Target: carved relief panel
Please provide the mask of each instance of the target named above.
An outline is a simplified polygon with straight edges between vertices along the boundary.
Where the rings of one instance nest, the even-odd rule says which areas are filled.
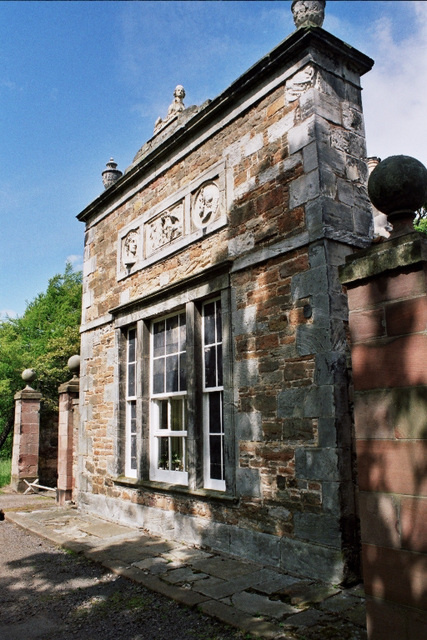
[[[120,280],[160,260],[211,232],[227,224],[226,184],[225,164],[221,161],[186,186],[178,190],[174,194],[143,213],[133,222],[120,231],[118,241],[118,253],[117,276]]]
[[[183,219],[184,207],[182,202],[162,212],[153,219],[146,223],[145,228],[145,236],[146,240],[145,253],[145,258],[151,255],[156,251],[162,248],[163,246],[171,243],[183,236],[184,230]]]

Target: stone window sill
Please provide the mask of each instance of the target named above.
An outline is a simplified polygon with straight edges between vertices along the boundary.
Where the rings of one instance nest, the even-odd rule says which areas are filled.
[[[183,485],[177,485],[137,479],[123,476],[112,478],[113,483],[117,485],[149,490],[158,492],[189,496],[206,500],[214,500],[222,502],[236,503],[240,500],[235,496],[219,491],[208,489],[191,489]]]

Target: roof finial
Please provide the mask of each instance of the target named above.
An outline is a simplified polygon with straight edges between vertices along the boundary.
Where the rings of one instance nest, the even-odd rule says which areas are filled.
[[[117,164],[112,157],[106,165],[107,168],[102,172],[102,178],[105,190],[107,189],[115,183],[123,174],[120,170],[117,169]]]
[[[321,27],[323,24],[326,1],[322,0],[294,0],[292,3],[291,8],[293,15],[295,25],[297,28],[306,27]]]
[[[180,112],[184,111],[185,107],[183,100],[186,94],[183,85],[177,85],[174,91],[174,99],[168,109],[168,113],[164,121],[160,116],[156,121],[154,129],[154,135],[167,124],[171,120],[177,116]]]

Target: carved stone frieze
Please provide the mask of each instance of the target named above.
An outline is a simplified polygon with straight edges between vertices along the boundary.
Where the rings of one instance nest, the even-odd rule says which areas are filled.
[[[146,249],[147,258],[157,250],[183,236],[183,204],[182,202],[175,206],[170,208],[162,212],[157,216],[145,225]]]
[[[137,216],[119,231],[117,250],[117,279],[121,280],[136,272],[149,266],[184,248],[207,234],[222,228],[227,224],[227,211],[231,203],[232,190],[226,190],[226,167],[224,162],[219,162],[151,208],[145,210],[139,198],[136,199],[133,208],[128,209],[130,217],[134,211]]]

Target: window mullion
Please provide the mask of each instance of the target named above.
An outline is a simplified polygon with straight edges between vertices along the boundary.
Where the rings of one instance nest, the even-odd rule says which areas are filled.
[[[142,363],[141,370],[141,376],[139,382],[141,391],[140,414],[141,433],[140,446],[140,455],[139,453],[140,465],[139,476],[145,480],[149,480],[149,474],[150,462],[149,457],[150,453],[149,438],[149,419],[150,397],[150,331],[147,323],[142,320],[138,322],[138,336],[140,336],[138,351],[138,360]]]
[[[200,423],[201,409],[199,405],[201,400],[200,386],[201,374],[201,360],[200,356],[201,334],[201,320],[200,313],[193,301],[186,304],[187,332],[187,448],[189,483],[189,488],[193,490],[202,486],[202,465],[201,467],[203,445],[201,439],[200,427],[196,426]]]

